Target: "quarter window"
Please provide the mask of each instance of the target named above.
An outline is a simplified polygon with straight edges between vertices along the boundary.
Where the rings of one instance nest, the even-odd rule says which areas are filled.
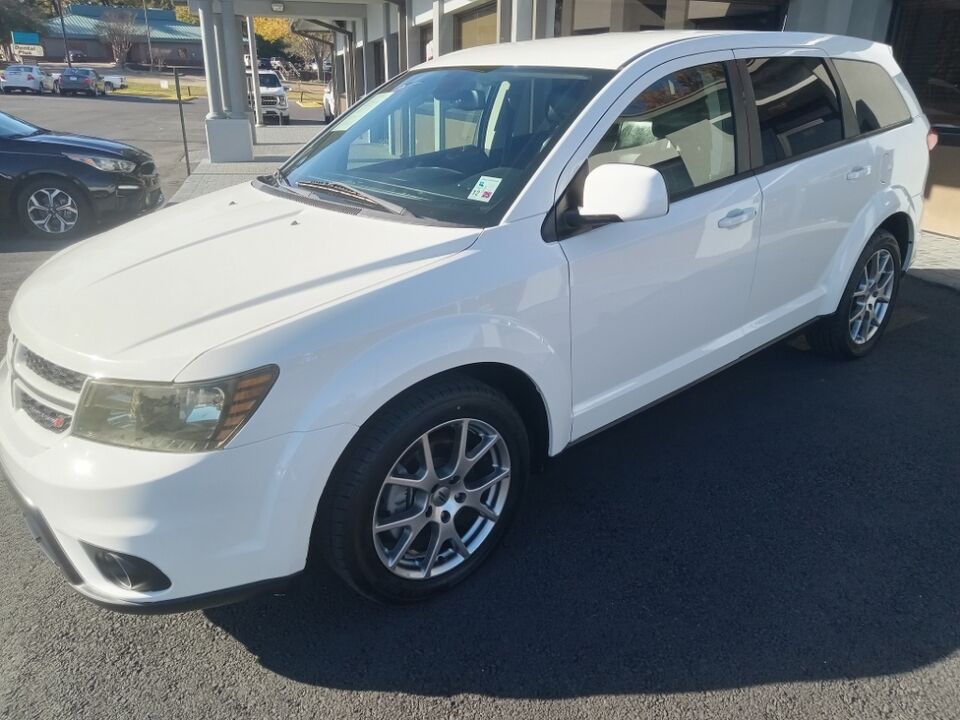
[[[860,132],[865,133],[887,128],[910,119],[910,113],[904,100],[889,74],[880,66],[874,63],[863,61],[838,59],[834,61],[840,80],[845,88],[854,108]]]
[[[608,163],[628,163],[647,166],[658,170],[664,177],[671,198],[734,175],[736,170],[735,132],[729,87],[723,62],[689,68],[668,75],[641,92],[617,119],[593,151],[588,161],[589,169]]]
[[[814,151],[841,141],[843,137],[842,114],[837,90],[823,62],[815,58],[781,57],[752,59],[747,64],[755,96],[758,114],[764,164],[769,164]]]

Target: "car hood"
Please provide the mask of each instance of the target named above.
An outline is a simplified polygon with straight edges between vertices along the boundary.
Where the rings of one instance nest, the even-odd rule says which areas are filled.
[[[470,246],[480,233],[477,229],[398,222],[368,213],[358,215],[319,208],[244,184],[159,211],[69,248],[50,259],[22,284],[10,310],[10,328],[24,345],[52,362],[85,374],[143,380],[171,380],[195,358],[208,349],[296,315],[320,309],[350,295],[368,291],[399,276],[414,273]]]
[[[65,149],[74,150],[86,150],[101,154],[122,157],[136,161],[142,161],[151,157],[145,152],[132,146],[115,141],[81,135],[43,130],[38,134],[20,138],[19,141],[32,144],[40,151],[60,152]]]
[[[286,91],[282,87],[278,88],[269,88],[260,86],[260,96],[286,96]]]

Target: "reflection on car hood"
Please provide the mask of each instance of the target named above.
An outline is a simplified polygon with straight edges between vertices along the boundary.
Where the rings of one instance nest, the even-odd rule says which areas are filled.
[[[18,142],[28,142],[38,146],[38,151],[43,152],[47,145],[49,151],[58,152],[66,150],[77,152],[85,150],[93,151],[97,154],[118,156],[140,162],[151,158],[146,152],[124,143],[105,139],[67,133],[45,131],[39,134],[20,138]]]
[[[366,214],[358,215],[326,210],[259,190],[246,183],[141,218],[63,251],[38,269],[21,287],[11,308],[10,327],[26,346],[50,361],[86,374],[135,379],[170,380],[203,351],[291,316],[332,304],[346,296],[365,291],[401,275],[411,274],[470,246],[480,232],[474,229],[402,223]]]

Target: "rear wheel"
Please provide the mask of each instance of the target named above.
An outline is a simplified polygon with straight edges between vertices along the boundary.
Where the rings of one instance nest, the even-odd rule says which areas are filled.
[[[899,245],[895,237],[888,230],[878,229],[871,238],[857,262],[843,294],[837,311],[832,315],[821,319],[806,334],[810,346],[822,354],[840,358],[853,359],[863,357],[873,350],[889,323],[899,289],[902,267]]]
[[[26,233],[35,239],[46,240],[64,240],[76,238],[83,234],[92,222],[92,211],[82,192],[70,182],[59,178],[46,178],[29,183],[17,195],[17,209],[21,224]]]
[[[323,497],[314,535],[333,569],[357,591],[378,601],[413,602],[441,592],[466,578],[483,562],[502,537],[517,507],[529,467],[529,447],[524,425],[512,404],[499,391],[467,377],[453,376],[417,387],[398,397],[363,426],[338,463]]]

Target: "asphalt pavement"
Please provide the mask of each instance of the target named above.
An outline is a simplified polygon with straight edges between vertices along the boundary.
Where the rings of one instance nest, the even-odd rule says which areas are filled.
[[[960,293],[907,277],[890,330],[875,355],[858,362],[836,362],[814,356],[798,341],[780,344],[565,453],[529,486],[523,510],[499,551],[475,577],[436,601],[404,609],[379,606],[356,597],[322,566],[314,569],[291,594],[201,612],[157,617],[123,616],[96,607],[76,595],[30,539],[8,490],[0,483],[0,718],[205,718],[693,718],[943,718],[960,718],[960,357]],[[7,309],[17,286],[49,253],[16,243],[0,244],[0,343],[5,342]]]

